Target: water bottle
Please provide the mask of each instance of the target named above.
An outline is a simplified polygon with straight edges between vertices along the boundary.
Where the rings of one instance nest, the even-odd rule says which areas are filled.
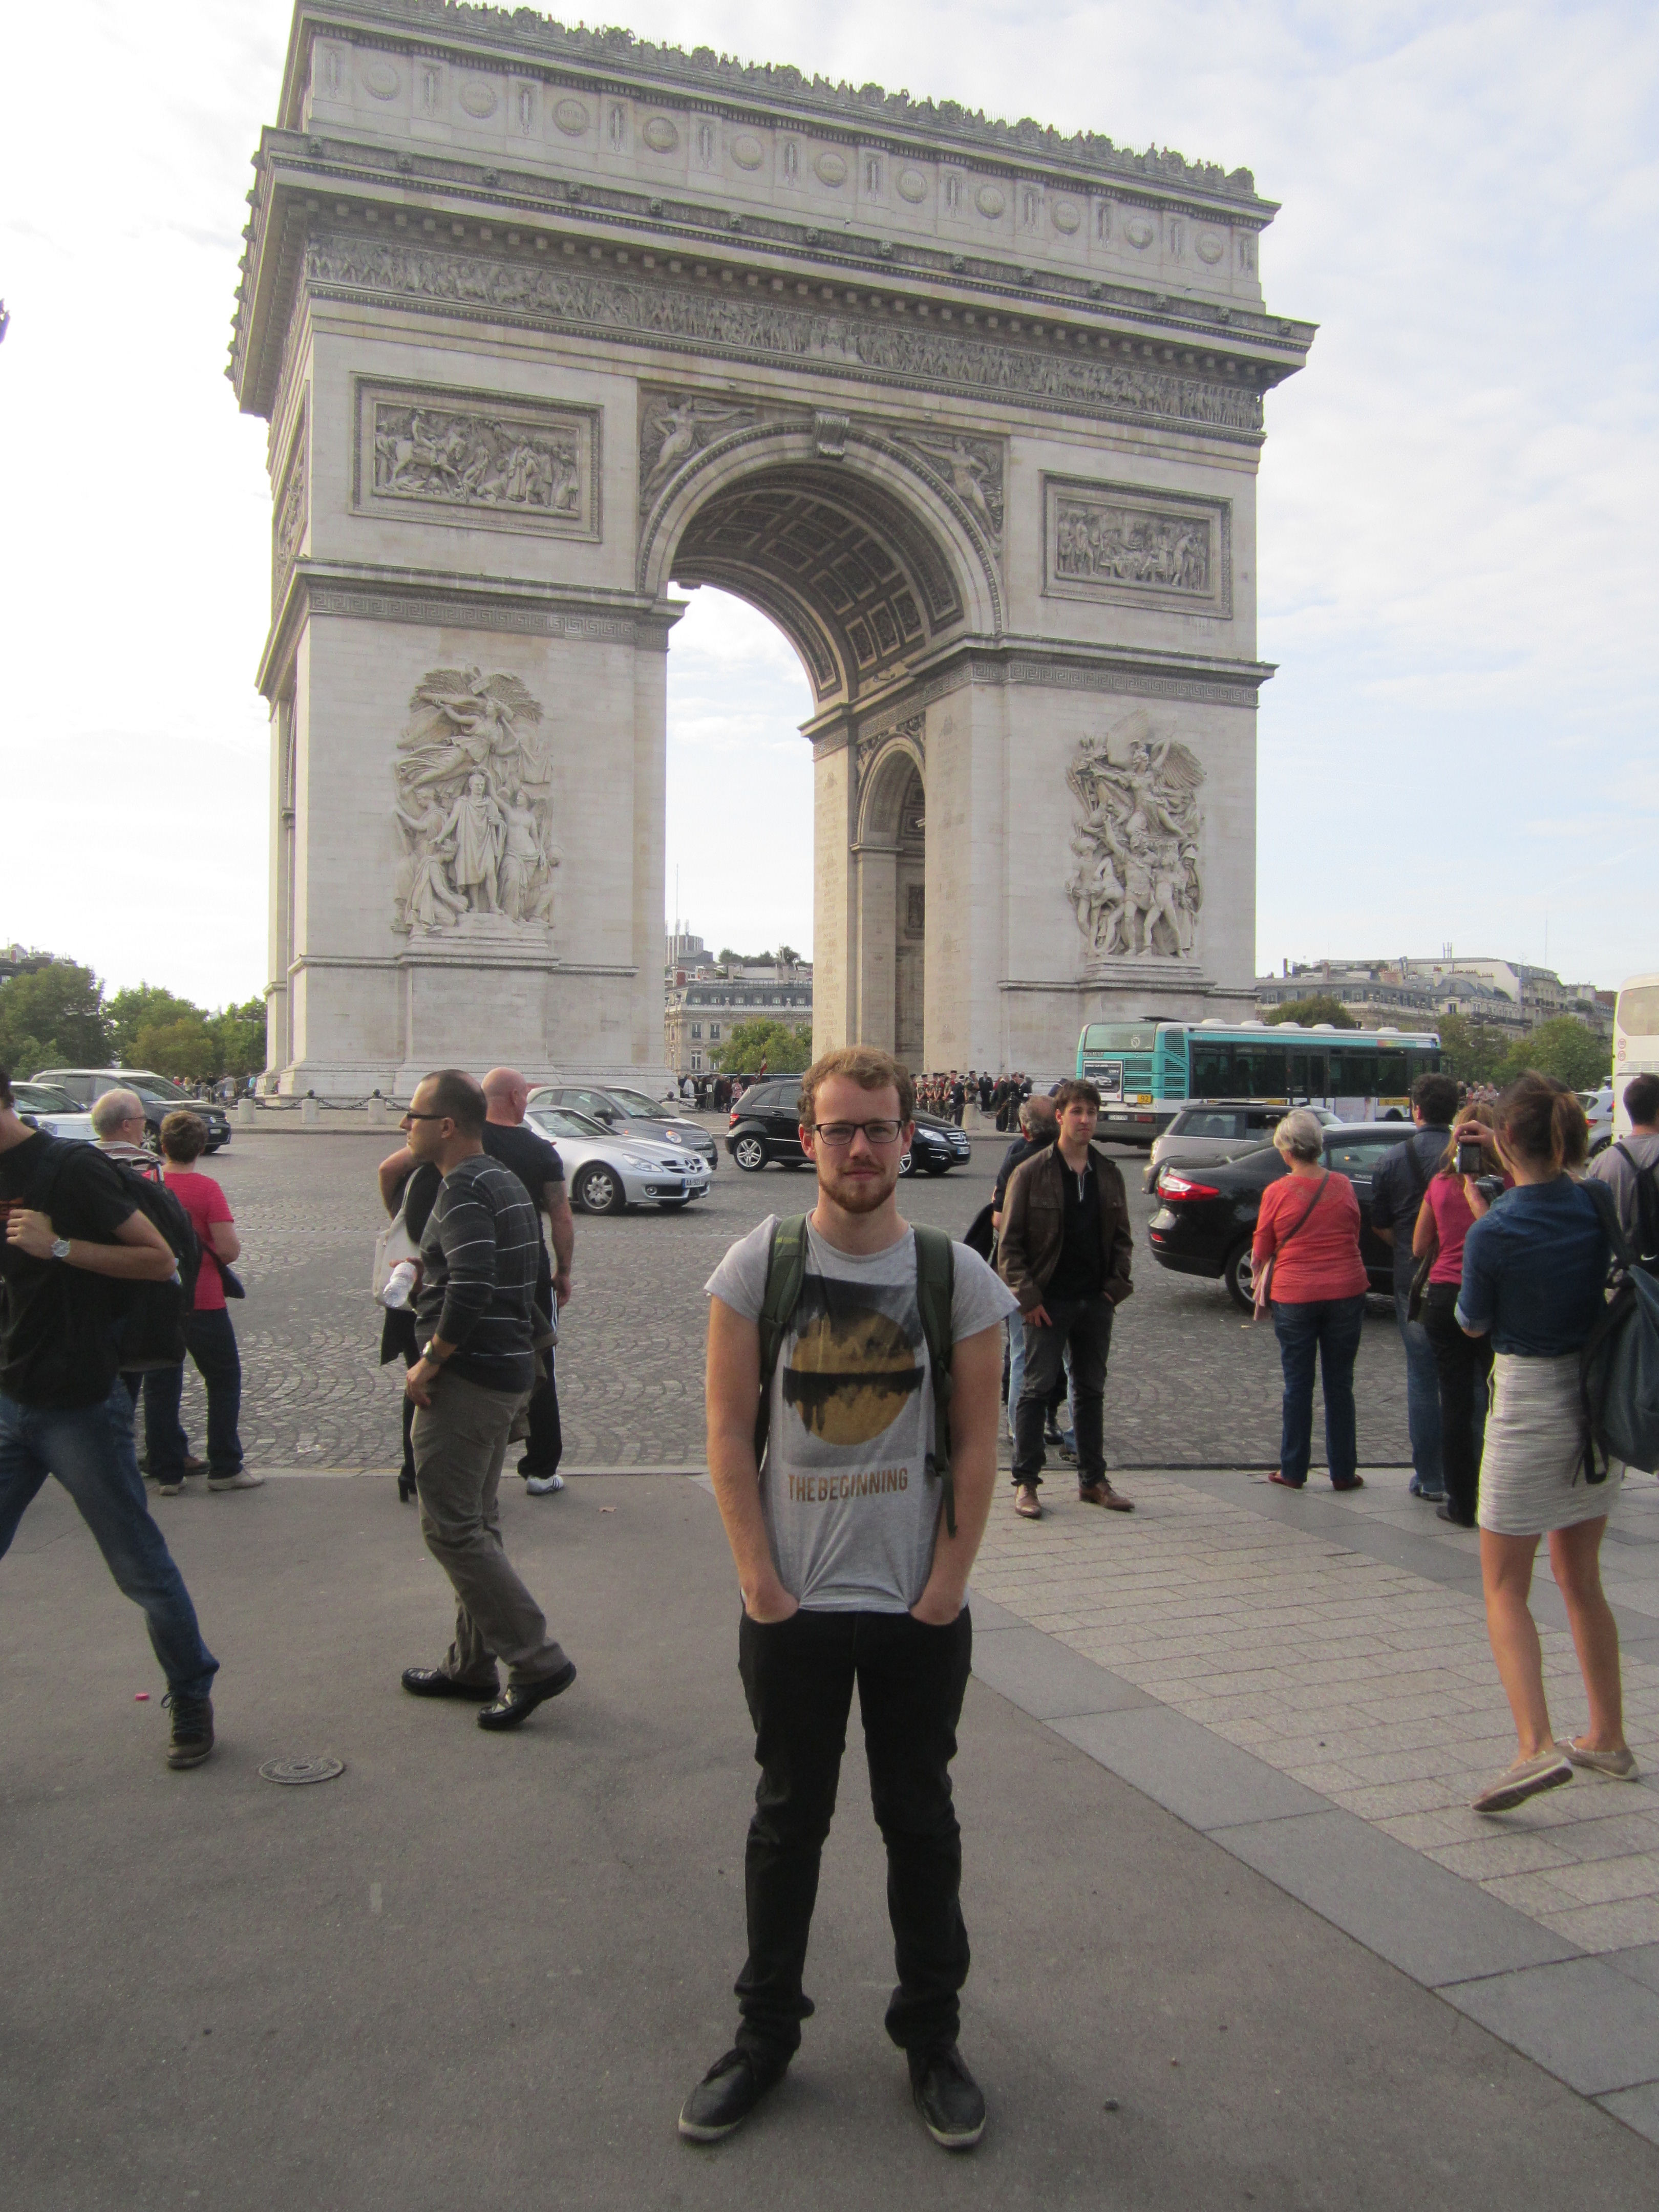
[[[397,1264],[392,1270],[381,1296],[381,1302],[387,1310],[402,1310],[409,1306],[418,1279],[419,1269],[414,1261],[406,1260]]]

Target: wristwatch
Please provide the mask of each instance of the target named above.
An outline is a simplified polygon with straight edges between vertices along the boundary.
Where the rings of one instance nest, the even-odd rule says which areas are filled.
[[[60,1261],[67,1261],[70,1255],[72,1241],[66,1237],[57,1237],[52,1243],[51,1248],[51,1258]]]
[[[444,1364],[444,1357],[434,1349],[436,1338],[428,1340],[421,1349],[421,1356],[422,1359],[430,1361],[435,1364]]]

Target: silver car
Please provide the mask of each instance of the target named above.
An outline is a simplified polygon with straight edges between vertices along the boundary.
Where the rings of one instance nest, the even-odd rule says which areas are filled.
[[[1234,1101],[1202,1101],[1185,1105],[1153,1143],[1144,1177],[1144,1188],[1155,1191],[1163,1169],[1211,1165],[1236,1158],[1272,1142],[1273,1133],[1288,1109],[1285,1106]],[[1327,1109],[1311,1109],[1324,1126],[1336,1125],[1340,1118]]]
[[[530,1106],[572,1109],[632,1142],[636,1138],[671,1145],[677,1150],[701,1154],[713,1173],[718,1162],[718,1151],[709,1133],[696,1121],[677,1114],[672,1103],[656,1106],[642,1093],[627,1087],[574,1085],[540,1085],[531,1092]]]
[[[531,1104],[526,1111],[526,1121],[556,1144],[564,1164],[572,1205],[577,1209],[592,1214],[616,1214],[633,1205],[650,1205],[677,1209],[708,1193],[708,1168],[700,1156],[674,1146],[610,1130],[589,1116],[568,1108]]]

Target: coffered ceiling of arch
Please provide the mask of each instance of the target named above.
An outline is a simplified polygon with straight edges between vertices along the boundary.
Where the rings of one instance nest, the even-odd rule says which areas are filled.
[[[677,583],[715,585],[755,604],[778,623],[803,655],[820,701],[839,693],[849,697],[962,618],[963,608],[948,566],[927,535],[896,503],[866,483],[850,483],[830,471],[802,467],[772,470],[716,495],[695,514],[680,540],[672,569]]]

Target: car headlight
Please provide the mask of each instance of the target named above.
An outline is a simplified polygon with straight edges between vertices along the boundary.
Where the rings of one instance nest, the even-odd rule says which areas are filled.
[[[658,1170],[658,1163],[648,1158],[635,1153],[623,1152],[617,1156],[619,1165],[635,1171],[648,1173]]]

